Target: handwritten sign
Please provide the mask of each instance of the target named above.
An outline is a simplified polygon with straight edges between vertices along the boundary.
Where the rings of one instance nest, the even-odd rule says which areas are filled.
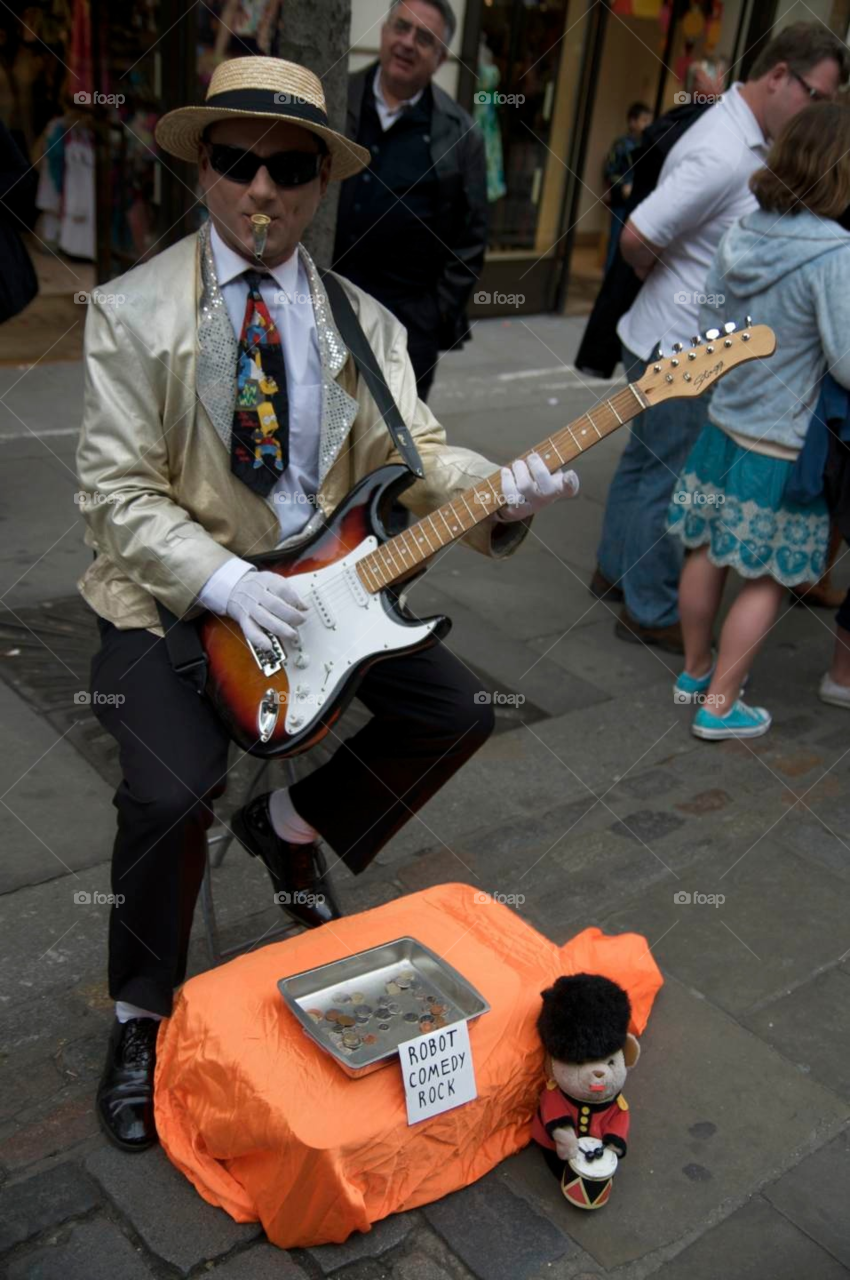
[[[443,1029],[432,1031],[400,1044],[398,1050],[405,1090],[409,1126],[475,1099],[477,1092],[467,1022],[463,1021]]]

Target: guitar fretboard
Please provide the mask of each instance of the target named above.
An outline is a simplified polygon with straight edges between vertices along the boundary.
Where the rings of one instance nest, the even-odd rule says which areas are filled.
[[[505,503],[500,484],[500,471],[480,481],[385,543],[356,563],[357,573],[365,589],[373,594],[408,576],[439,551],[465,534]],[[648,407],[647,402],[638,388],[631,384],[614,397],[600,402],[589,411],[521,456],[525,460],[532,451],[538,453],[551,473],[576,459],[602,439]]]

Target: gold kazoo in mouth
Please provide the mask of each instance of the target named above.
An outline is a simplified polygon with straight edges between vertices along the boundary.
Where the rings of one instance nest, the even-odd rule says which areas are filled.
[[[262,260],[267,240],[271,219],[268,215],[258,214],[251,215],[252,231],[254,243],[254,255],[258,262]]]

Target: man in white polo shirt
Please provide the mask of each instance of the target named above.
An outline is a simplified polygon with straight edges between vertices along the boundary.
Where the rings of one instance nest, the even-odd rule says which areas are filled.
[[[822,23],[797,23],[784,29],[760,54],[746,83],[736,83],[674,145],[664,163],[656,189],[633,212],[622,232],[620,251],[644,283],[632,307],[621,319],[617,329],[628,379],[634,382],[661,348],[669,354],[675,341],[687,346],[698,329],[699,306],[708,269],[725,229],[757,204],[749,189],[749,176],[764,164],[768,142],[778,136],[785,123],[811,102],[832,98],[850,74],[848,49]],[[705,420],[705,403],[696,398],[669,401],[646,412],[635,422],[610,489],[592,589],[595,595],[624,604],[615,630],[621,638],[654,645],[671,652],[683,652],[677,611],[682,546],[665,535],[665,520],[672,486]]]

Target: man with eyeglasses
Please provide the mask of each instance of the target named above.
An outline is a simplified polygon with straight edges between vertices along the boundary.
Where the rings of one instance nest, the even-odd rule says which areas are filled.
[[[224,62],[214,72],[204,105],[172,110],[156,127],[159,148],[198,167],[208,223],[94,295],[86,320],[84,417],[77,459],[87,543],[96,553],[78,588],[96,615],[102,643],[91,664],[92,704],[100,723],[117,740],[123,779],[114,797],[118,820],[113,856],[108,985],[117,1010],[96,1105],[106,1136],[125,1151],[142,1151],[156,1140],[152,1093],[157,1029],[185,975],[193,912],[206,865],[206,835],[227,782],[229,736],[205,696],[202,664],[177,651],[204,610],[232,619],[232,631],[265,650],[271,634],[287,645],[305,619],[304,587],[246,559],[307,541],[361,478],[402,457],[342,335],[325,282],[300,242],[329,184],[368,164],[369,153],[329,126],[320,79],[303,68],[279,59],[244,57]],[[308,928],[330,923],[340,915],[318,840],[357,874],[482,745],[493,728],[492,708],[476,697],[479,679],[441,643],[424,651],[390,657],[368,670],[355,694],[371,713],[369,722],[297,783],[255,797],[229,823],[242,846],[266,866],[282,911]],[[425,473],[401,497],[416,515],[426,516],[496,470],[484,457],[446,442],[445,432],[418,396],[402,324],[365,292],[336,276],[408,431]],[[578,488],[573,472],[552,474],[534,454],[502,470],[503,507],[463,535],[467,545],[488,556],[506,556],[522,542],[530,515]]]
[[[420,398],[427,398],[441,350],[458,347],[470,336],[465,310],[483,264],[487,229],[486,165],[483,138],[471,119],[432,79],[446,59],[457,24],[448,0],[394,0],[381,30],[379,61],[350,77],[347,130],[372,155],[368,169],[346,181],[341,189],[333,267],[378,299],[405,325]]]
[[[798,22],[782,30],[758,55],[746,83],[734,83],[670,148],[653,192],[632,210],[620,237],[620,253],[643,282],[635,301],[616,326],[628,380],[636,381],[661,349],[669,353],[675,341],[687,345],[696,333],[707,272],[726,228],[757,206],[748,184],[751,174],[764,163],[768,145],[788,121],[812,101],[830,100],[849,77],[850,63],[847,47],[820,22]],[[648,410],[633,427],[610,487],[591,591],[598,598],[623,605],[614,629],[619,638],[681,654],[683,646],[678,610],[678,586],[683,556],[682,543],[666,535],[666,515],[673,485],[706,419],[706,398],[673,401]]]

